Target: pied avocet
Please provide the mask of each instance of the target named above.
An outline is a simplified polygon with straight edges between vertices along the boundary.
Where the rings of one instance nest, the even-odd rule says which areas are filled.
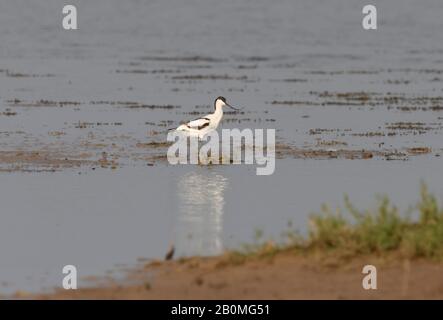
[[[200,139],[210,132],[216,130],[223,116],[223,107],[227,106],[235,110],[240,110],[232,106],[227,103],[225,98],[220,96],[221,97],[216,98],[214,104],[214,113],[206,115],[202,117],[181,125],[175,130],[182,131],[190,136],[197,137]]]

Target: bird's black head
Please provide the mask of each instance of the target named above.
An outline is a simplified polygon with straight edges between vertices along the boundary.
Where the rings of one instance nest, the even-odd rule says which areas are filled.
[[[237,108],[233,107],[229,104],[227,103],[225,98],[221,96],[220,96],[218,97],[217,97],[214,103],[214,108],[217,109],[219,107],[224,107],[226,106],[231,108],[235,110],[240,110]]]
[[[216,103],[218,99],[219,100],[220,100],[224,102],[225,104],[226,102],[226,98],[225,98],[221,96],[220,96],[216,98],[215,101]]]
[[[214,102],[214,108],[218,108],[217,107],[218,104],[222,106],[226,104],[226,99],[224,97],[220,96],[216,98]]]

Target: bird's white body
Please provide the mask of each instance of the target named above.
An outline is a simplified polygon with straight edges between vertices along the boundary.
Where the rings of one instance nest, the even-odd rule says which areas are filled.
[[[223,116],[223,106],[229,106],[224,98],[220,97],[215,100],[215,109],[214,113],[206,115],[200,118],[191,121],[185,124],[180,125],[176,130],[187,134],[187,135],[201,139],[211,131],[216,130]]]

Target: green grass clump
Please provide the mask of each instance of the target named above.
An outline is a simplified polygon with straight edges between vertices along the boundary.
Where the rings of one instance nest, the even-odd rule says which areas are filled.
[[[307,237],[302,237],[291,229],[283,233],[285,241],[279,242],[264,239],[263,231],[256,230],[254,243],[245,245],[239,250],[228,252],[229,264],[242,264],[250,258],[272,258],[278,253],[285,251],[300,253],[308,253],[312,252],[332,254],[337,257],[351,257],[368,254],[383,254],[391,252],[395,252],[406,258],[420,258],[443,259],[443,207],[439,206],[436,197],[431,194],[423,183],[421,187],[420,199],[417,204],[406,214],[401,215],[397,207],[391,203],[386,196],[377,198],[377,205],[374,209],[358,210],[345,195],[345,210],[331,211],[328,206],[323,205],[320,213],[311,215]],[[412,219],[411,214],[415,210],[418,214],[418,219]]]
[[[437,200],[433,195],[429,193],[425,185],[422,185],[420,200],[416,207],[420,218],[415,222],[408,216],[401,216],[395,206],[391,204],[387,197],[378,198],[378,206],[373,210],[360,211],[353,206],[347,197],[345,197],[345,208],[351,216],[352,220],[345,219],[340,211],[332,213],[327,206],[323,206],[321,214],[311,215],[309,234],[306,244],[306,248],[339,249],[354,254],[360,254],[383,253],[391,251],[399,251],[406,256],[411,257],[443,258],[443,208],[439,207]]]

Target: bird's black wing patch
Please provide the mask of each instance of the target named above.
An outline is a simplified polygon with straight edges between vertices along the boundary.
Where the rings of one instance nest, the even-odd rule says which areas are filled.
[[[209,126],[210,122],[205,123],[203,125],[199,126],[198,125],[198,130],[200,130],[208,126]]]
[[[208,126],[209,126],[211,120],[209,118],[205,117],[203,118],[198,118],[189,122],[189,123],[185,125],[189,128],[197,128],[197,130],[200,130]],[[193,126],[189,125],[193,122],[194,122],[199,120],[204,120],[208,121],[203,123],[203,124],[197,126]]]

